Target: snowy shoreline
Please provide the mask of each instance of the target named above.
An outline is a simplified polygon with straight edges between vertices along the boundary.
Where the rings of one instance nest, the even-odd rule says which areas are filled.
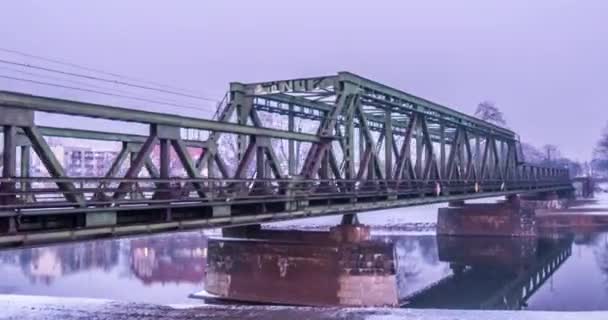
[[[551,319],[556,320],[573,320],[577,319],[596,320],[608,318],[608,311],[562,312],[536,311],[492,311],[470,310],[432,310],[410,309],[370,308],[320,308],[276,306],[227,306],[205,305],[161,305],[137,303],[129,303],[99,299],[50,297],[44,296],[0,295],[0,319],[116,319],[270,319],[366,319],[370,320],[383,319],[422,319],[445,320],[504,320],[508,319],[531,320]]]

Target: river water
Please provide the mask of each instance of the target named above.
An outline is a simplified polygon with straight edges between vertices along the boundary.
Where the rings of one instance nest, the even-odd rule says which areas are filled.
[[[579,232],[549,239],[448,238],[435,236],[433,230],[403,230],[386,226],[398,226],[414,222],[434,222],[438,205],[361,214],[360,222],[371,226],[373,243],[388,245],[395,253],[397,265],[396,269],[400,301],[412,308],[503,309],[556,310],[608,310],[608,232]],[[207,246],[219,233],[213,230],[140,237],[103,240],[6,251],[0,251],[0,294],[15,294],[96,298],[166,304],[204,304],[202,300],[190,298],[190,294],[205,290],[206,267],[209,253]],[[275,224],[271,228],[276,229],[338,224],[340,217],[331,217]],[[332,281],[332,274],[327,274],[326,282]]]

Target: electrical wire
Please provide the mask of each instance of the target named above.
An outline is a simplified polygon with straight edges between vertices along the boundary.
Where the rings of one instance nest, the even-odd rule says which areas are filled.
[[[205,111],[199,108],[181,105],[168,102],[164,102],[156,101],[151,99],[128,95],[118,94],[96,90],[77,87],[47,82],[10,76],[4,75],[0,75],[0,79],[1,78],[17,81],[26,82],[40,85],[49,86],[80,91],[110,96],[130,99],[145,102],[158,104],[176,107],[183,108],[194,109],[198,111]]]
[[[132,96],[135,96],[133,92],[125,91],[120,89],[103,87],[81,81],[77,81],[69,79],[60,78],[47,75],[29,72],[23,70],[5,67],[0,67],[0,70],[3,70],[11,72],[24,74],[26,75],[40,78],[55,81],[60,81],[78,85],[82,86],[86,86],[91,88],[105,90],[109,90],[115,92]],[[157,99],[147,99],[155,101],[158,103],[169,103],[179,105],[184,108],[193,109],[197,109],[207,111],[203,108],[201,108],[176,101],[172,100]]]
[[[127,82],[116,80],[81,74],[57,69],[44,67],[30,64],[0,59],[0,63],[13,65],[40,70],[48,72],[56,73],[71,76],[93,80],[100,81],[143,89],[148,90],[161,92],[190,98],[213,102],[219,102],[218,100],[199,96],[176,92],[177,91],[168,90],[141,85],[134,84]]]
[[[140,79],[135,77],[129,76],[126,75],[89,67],[74,63],[64,61],[52,58],[45,57],[28,53],[22,51],[0,47],[0,51],[40,60],[70,67],[106,75],[127,80],[135,81],[147,84],[179,91],[197,94],[194,91],[173,86],[165,84],[147,80]]]

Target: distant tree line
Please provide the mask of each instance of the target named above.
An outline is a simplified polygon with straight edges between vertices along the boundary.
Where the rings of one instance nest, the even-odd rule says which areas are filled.
[[[607,124],[600,136],[599,140],[594,151],[593,159],[590,166],[593,172],[598,175],[604,176],[608,176],[608,126]]]
[[[539,148],[527,142],[521,142],[521,150],[524,157],[524,161],[527,163],[546,166],[553,166],[562,168],[567,167],[572,175],[581,175],[585,170],[585,166],[578,162],[564,157],[557,146],[552,144],[547,144]],[[485,121],[501,126],[506,126],[507,123],[502,112],[492,101],[483,101],[476,107],[475,116]],[[608,127],[604,135],[603,151],[605,156],[607,168],[608,168]]]

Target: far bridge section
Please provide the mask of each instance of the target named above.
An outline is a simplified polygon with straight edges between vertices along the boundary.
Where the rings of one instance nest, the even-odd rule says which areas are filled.
[[[348,213],[531,192],[553,192],[573,189],[566,169],[534,166],[524,163],[515,133],[443,106],[347,72],[331,76],[247,84],[232,83],[213,120],[144,111],[145,105],[137,110],[9,92],[0,92],[0,125],[3,129],[2,174],[0,181],[0,246],[13,246],[90,238],[198,228],[238,226],[289,219]],[[70,174],[66,149],[49,143],[48,136],[81,139],[84,146],[96,140],[117,142],[121,146],[103,174],[85,174],[93,156],[82,157],[85,175]],[[38,113],[52,113],[64,119],[53,128],[37,125]],[[77,129],[72,125],[94,123],[96,128],[134,128],[131,134]],[[147,128],[147,135],[136,134],[135,128]],[[40,164],[40,173],[33,174],[33,162]]]

